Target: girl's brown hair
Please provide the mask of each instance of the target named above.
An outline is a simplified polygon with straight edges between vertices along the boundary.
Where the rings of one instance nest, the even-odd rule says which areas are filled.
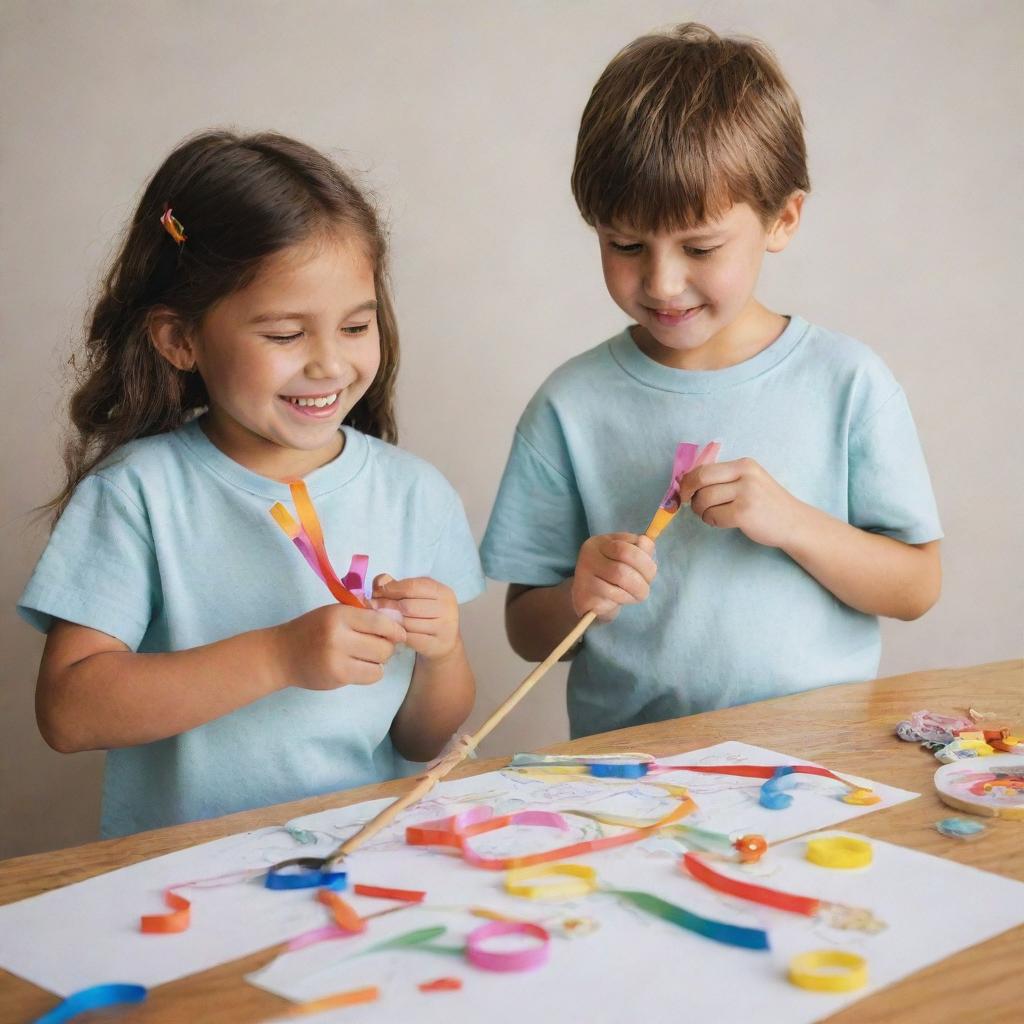
[[[582,116],[571,183],[580,212],[588,224],[620,225],[644,232],[690,229],[723,214],[732,203],[747,202],[768,225],[795,190],[810,190],[801,107],[768,47],[755,40],[721,38],[706,26],[687,22],[665,32],[639,37],[616,55],[598,79]]]
[[[80,480],[122,445],[134,439],[177,429],[208,399],[200,374],[179,371],[163,358],[150,341],[149,318],[155,306],[170,307],[188,327],[196,326],[216,302],[253,281],[264,259],[321,231],[340,229],[356,232],[373,261],[381,355],[379,371],[366,395],[350,411],[344,422],[370,435],[395,443],[394,389],[399,357],[398,330],[388,281],[386,237],[373,206],[352,180],[325,156],[301,142],[271,132],[244,136],[225,131],[207,131],[185,141],[169,155],[148,184],[90,315],[82,358],[71,359],[80,376],[69,404],[74,431],[65,448],[66,481],[61,492],[46,506],[58,518]],[[184,227],[186,240],[179,246],[160,223],[167,206]]]

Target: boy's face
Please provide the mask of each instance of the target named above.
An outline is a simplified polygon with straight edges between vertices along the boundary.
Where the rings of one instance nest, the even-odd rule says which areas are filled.
[[[666,365],[689,369],[717,369],[749,357],[758,331],[767,326],[764,316],[772,316],[753,297],[765,252],[781,252],[798,227],[803,195],[798,193],[791,198],[775,223],[766,228],[752,207],[744,203],[735,204],[720,218],[688,231],[639,234],[622,225],[598,225],[604,278],[611,297],[638,324],[634,339],[649,356]]]

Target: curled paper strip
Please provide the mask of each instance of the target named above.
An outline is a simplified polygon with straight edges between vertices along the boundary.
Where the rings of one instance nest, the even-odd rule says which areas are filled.
[[[692,878],[719,892],[773,908],[811,917],[816,916],[821,908],[821,900],[796,895],[742,881],[714,870],[696,855],[688,852],[682,859],[682,865]]]
[[[792,803],[793,797],[782,790],[790,787],[797,781],[793,776],[793,769],[789,766],[781,766],[773,773],[772,777],[763,784],[760,790],[759,797],[759,804],[768,809],[776,810],[788,808]]]
[[[426,891],[411,890],[367,885],[356,883],[352,889],[355,894],[369,897],[402,901],[410,903],[420,903],[426,898]]]
[[[406,827],[406,842],[410,845],[439,845],[456,849],[469,864],[489,870],[506,870],[562,860],[640,841],[661,828],[696,810],[696,805],[687,796],[668,814],[645,825],[619,834],[588,840],[533,854],[502,858],[486,858],[474,852],[468,842],[474,836],[513,825],[535,825],[554,828],[564,831],[570,828],[561,814],[543,811],[527,811],[495,817],[490,807],[475,807],[455,816]]]
[[[740,927],[699,916],[649,893],[600,887],[595,868],[586,865],[562,864],[511,870],[506,877],[505,888],[511,894],[530,899],[572,899],[600,891],[625,899],[644,911],[675,925],[721,943],[753,949],[768,949],[767,933],[762,930]],[[545,879],[556,878],[554,882],[537,881]]]
[[[680,506],[679,491],[681,478],[694,468],[715,462],[721,447],[721,441],[712,441],[701,447],[695,443],[683,442],[678,444],[674,459],[671,482],[660,505],[661,509],[670,512],[678,511]]]
[[[461,990],[463,986],[461,979],[454,977],[442,977],[433,980],[421,983],[417,986],[420,991],[425,993]]]
[[[798,955],[790,961],[788,976],[790,981],[799,987],[813,991],[834,992],[848,992],[864,987],[868,982],[867,961],[859,955],[836,950],[819,950]]]
[[[530,922],[508,922],[496,921],[478,927],[467,937],[466,956],[470,963],[482,969],[499,972],[516,972],[536,969],[548,962],[550,951],[550,936],[546,929]],[[506,951],[490,950],[485,945],[492,939],[511,935],[522,935],[538,940],[536,944],[520,950]]]
[[[287,1011],[283,1016],[288,1017],[303,1016],[320,1013],[327,1010],[334,1009],[378,1001],[381,992],[377,986],[367,986],[362,988],[346,991],[298,1004]]]
[[[806,859],[817,865],[834,869],[850,869],[868,866],[872,862],[873,854],[871,845],[868,841],[852,837],[835,836],[809,840],[806,849]]]
[[[742,765],[734,764],[712,765],[672,765],[658,763],[650,754],[634,753],[610,755],[546,755],[516,754],[508,768],[523,774],[546,772],[552,774],[588,774],[596,776],[634,778],[681,771],[689,771],[708,774],[720,774],[767,780],[773,784],[762,788],[762,793],[768,800],[779,801],[779,808],[786,806],[792,798],[780,791],[795,783],[796,778],[783,784],[780,780],[789,775],[811,775],[834,780],[848,789],[841,799],[845,802],[858,805],[878,803],[880,798],[869,789],[825,768],[812,765]]]
[[[270,510],[270,514],[303,555],[306,560],[326,585],[337,601],[350,606],[362,608],[366,607],[366,602],[351,591],[337,576],[332,566],[326,550],[322,528],[304,482],[300,480],[289,485],[301,526],[297,524],[284,506],[277,502]],[[365,585],[365,574],[368,561],[367,556],[355,556],[346,579],[358,577],[361,584]],[[362,575],[358,574],[361,565]]]
[[[344,931],[355,934],[364,932],[367,926],[365,921],[358,914],[338,893],[329,889],[321,888],[317,895],[318,900],[330,909],[335,924]]]
[[[143,915],[140,920],[140,930],[144,933],[173,933],[185,931],[190,925],[191,902],[173,891],[175,887],[170,887],[164,891],[164,900],[166,905],[172,909],[170,913],[154,915]]]
[[[590,866],[575,864],[551,864],[515,869],[508,872],[505,882],[505,889],[509,894],[529,899],[569,899],[588,894],[596,890],[598,885],[596,869]]]
[[[760,929],[742,927],[702,917],[646,892],[611,889],[606,891],[629,901],[639,908],[677,926],[703,936],[708,939],[728,945],[757,950],[767,950],[769,946],[767,931]]]
[[[820,766],[798,764],[782,766],[748,765],[684,765],[670,766],[669,770],[677,771],[682,770],[704,773],[733,775],[738,777],[765,778],[770,784],[763,786],[760,795],[763,806],[779,809],[786,807],[793,800],[790,795],[782,792],[782,788],[794,784],[797,779],[787,779],[788,776],[808,775],[831,779],[846,787],[847,792],[841,796],[842,801],[854,805],[867,805],[880,802],[880,798],[867,787]]]
[[[134,1004],[142,1002],[147,998],[148,992],[142,985],[113,983],[90,987],[74,993],[45,1014],[35,1020],[32,1024],[62,1024],[78,1014],[123,1004]]]
[[[205,878],[176,883],[166,887],[163,891],[164,903],[172,909],[170,913],[154,915],[145,915],[140,918],[140,930],[145,933],[162,934],[180,932],[188,929],[190,925],[191,902],[178,894],[178,890],[189,888],[196,889],[204,889],[236,884],[258,877],[264,873],[263,868],[242,870]]]

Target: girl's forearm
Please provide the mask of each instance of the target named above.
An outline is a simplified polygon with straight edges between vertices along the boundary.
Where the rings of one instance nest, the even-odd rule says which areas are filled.
[[[506,633],[513,650],[526,661],[540,662],[544,660],[577,623],[579,618],[574,609],[571,596],[573,581],[571,577],[556,585],[549,586],[526,587],[514,584],[509,587],[505,610]],[[574,648],[561,660],[572,660]]]
[[[172,737],[220,717],[285,687],[275,629],[262,629],[193,649],[170,653],[137,654],[127,650],[102,650],[58,665],[44,655],[36,696],[37,719],[44,738],[52,748],[64,753],[133,746]],[[60,622],[53,630],[78,628]]]
[[[392,724],[391,737],[396,750],[408,760],[424,762],[436,757],[450,738],[468,717],[475,699],[475,679],[461,640],[449,656],[431,661],[417,655],[409,690]]]
[[[867,614],[910,620],[920,617],[937,601],[941,588],[941,567],[938,541],[920,545],[910,545],[886,536],[859,529],[809,505],[803,505],[791,541],[781,548],[822,585],[847,605]]]

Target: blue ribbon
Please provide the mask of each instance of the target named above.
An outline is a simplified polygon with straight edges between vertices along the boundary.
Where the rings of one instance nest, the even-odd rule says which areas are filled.
[[[786,778],[795,774],[792,766],[779,766],[770,778],[760,788],[759,801],[760,805],[768,809],[777,810],[788,808],[792,803],[793,797],[787,793],[783,792],[783,785],[788,788],[798,782],[796,778]]]
[[[626,764],[604,763],[595,763],[588,766],[590,775],[595,777],[633,779],[645,776],[648,772],[649,765],[645,763]]]
[[[144,1001],[149,993],[142,985],[113,983],[99,985],[84,989],[71,995],[51,1010],[35,1020],[32,1024],[62,1024],[80,1013],[121,1004],[138,1003]]]
[[[323,871],[325,861],[321,858],[295,858],[278,863],[270,868],[265,877],[265,887],[274,890],[288,890],[325,887],[335,891],[343,891],[347,885],[347,873],[343,871]],[[287,869],[298,869],[291,872]]]

